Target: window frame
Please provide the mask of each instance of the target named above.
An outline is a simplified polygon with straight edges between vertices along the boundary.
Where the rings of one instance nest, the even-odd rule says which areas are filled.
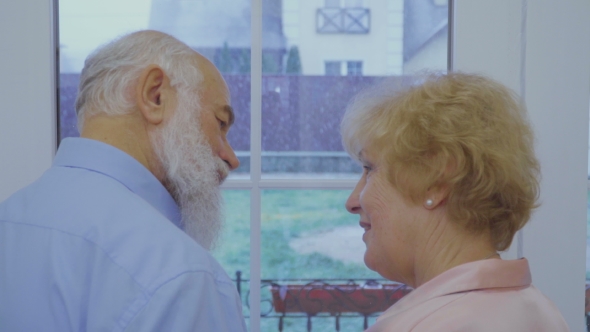
[[[588,137],[588,97],[590,70],[590,45],[581,42],[590,32],[590,4],[586,1],[566,2],[537,2],[501,0],[495,2],[472,0],[451,5],[455,17],[450,26],[454,46],[449,50],[453,55],[451,66],[456,69],[484,73],[519,91],[522,76],[531,118],[537,137],[537,149],[543,172],[541,206],[517,243],[531,264],[535,285],[557,304],[572,330],[583,330],[585,323],[581,314],[584,301],[585,273],[586,216]],[[34,97],[9,105],[1,115],[0,133],[24,133],[9,137],[1,136],[0,151],[2,158],[0,177],[0,200],[37,178],[51,164],[57,143],[56,97],[58,75],[54,67],[58,49],[57,34],[51,32],[57,22],[54,16],[56,1],[32,0],[27,2],[0,2],[0,15],[16,34],[0,34],[0,43],[13,53],[1,53],[0,66],[8,73],[16,73],[15,68],[22,66],[24,75],[19,79],[22,85],[7,81],[0,90],[0,94],[6,102],[21,94],[25,85],[27,94]],[[288,182],[262,179],[254,172],[250,180],[229,180],[223,188],[250,189],[251,195],[259,198],[261,188],[301,188],[350,189],[355,183],[343,181]],[[260,38],[261,32],[262,0],[253,0],[252,7],[252,71],[261,72]],[[259,247],[253,246],[251,253],[251,304],[260,300]],[[252,109],[260,109],[260,92],[261,76],[253,75]],[[260,226],[251,217],[251,238],[259,243]],[[524,25],[526,29],[525,40],[513,40]],[[251,131],[251,142],[260,142],[259,131]],[[259,209],[250,216],[260,214],[260,199],[250,202]],[[260,169],[260,162],[251,159],[252,170]],[[555,61],[555,57],[569,55],[568,61]],[[251,323],[251,331],[258,331],[259,325]],[[568,109],[567,117],[563,117],[562,109]],[[251,310],[252,318],[261,313]],[[522,62],[522,43],[526,54]],[[570,38],[563,38],[562,32],[567,32]],[[528,15],[521,14],[528,5]],[[261,116],[253,111],[252,118]]]
[[[347,72],[346,73],[347,76],[362,76],[363,70],[363,61],[359,60],[347,60],[346,63]]]
[[[342,61],[331,60],[327,60],[325,61],[324,62],[324,75],[327,76],[342,76]],[[330,65],[336,67],[336,64],[338,68],[338,72],[337,74],[333,73],[329,70],[328,71]]]
[[[261,144],[262,132],[262,39],[262,0],[252,0],[251,5],[251,119],[250,156],[250,178],[228,178],[221,188],[231,190],[240,189],[250,190],[250,296],[249,300],[250,316],[250,331],[260,331],[261,277],[261,237],[262,191],[269,189],[304,189],[353,190],[358,179],[320,179],[312,177],[305,178],[300,176],[289,178],[264,178],[262,171],[262,148]],[[451,28],[448,34],[448,50],[452,44]],[[449,18],[452,18],[452,0],[449,6]],[[342,76],[342,61],[340,61],[340,73]],[[448,60],[449,70],[452,62]],[[447,56],[451,55],[449,50]]]

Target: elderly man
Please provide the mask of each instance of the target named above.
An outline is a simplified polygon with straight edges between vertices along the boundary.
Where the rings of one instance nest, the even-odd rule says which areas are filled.
[[[0,205],[0,331],[245,331],[240,302],[235,285],[208,251],[215,243],[220,227],[220,185],[230,171],[240,165],[226,137],[234,118],[227,87],[221,75],[208,60],[171,36],[153,31],[141,31],[123,37],[102,47],[89,56],[82,73],[76,106],[82,138],[69,138],[62,141],[52,166],[40,179],[15,194]]]

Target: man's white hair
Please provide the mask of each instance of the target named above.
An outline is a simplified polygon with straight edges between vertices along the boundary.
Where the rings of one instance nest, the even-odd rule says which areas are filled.
[[[125,35],[107,44],[100,47],[87,57],[81,74],[78,95],[75,106],[78,118],[78,129],[82,130],[85,119],[94,115],[102,113],[109,115],[124,115],[133,110],[134,104],[133,100],[134,94],[132,89],[142,71],[148,66],[154,64],[160,66],[169,77],[171,86],[177,89],[190,89],[195,92],[203,77],[194,60],[195,52],[189,47],[172,36],[159,32],[146,30]]]

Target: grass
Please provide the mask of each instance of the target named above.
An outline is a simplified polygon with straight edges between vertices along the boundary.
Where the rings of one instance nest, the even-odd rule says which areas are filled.
[[[261,241],[262,250],[261,265],[263,279],[301,278],[377,278],[378,276],[361,264],[344,263],[316,253],[307,255],[300,255],[289,247],[290,240],[307,234],[325,231],[341,226],[357,225],[358,217],[350,214],[344,209],[344,203],[349,192],[338,190],[267,190],[262,192]],[[215,250],[214,255],[233,278],[237,270],[243,271],[243,278],[249,278],[250,252],[250,192],[246,190],[225,190],[224,195],[226,210],[226,226],[222,236],[221,247]]]
[[[358,217],[347,212],[343,206],[350,191],[338,190],[264,190],[262,194],[261,239],[261,274],[263,279],[324,278],[381,278],[378,274],[366,268],[363,264],[347,263],[316,253],[306,255],[297,253],[289,246],[289,242],[295,238],[332,229],[336,227],[354,225],[358,224]],[[214,251],[214,255],[232,278],[235,278],[235,271],[242,271],[242,278],[249,279],[250,261],[250,191],[246,190],[224,190],[226,224],[220,247]],[[284,331],[306,331],[306,319],[287,319],[284,323]],[[334,319],[313,319],[313,331],[334,331]],[[342,319],[342,331],[362,331],[362,319]],[[278,320],[274,319],[262,319],[262,331],[277,331]],[[262,312],[272,310],[268,302],[262,305]],[[270,297],[270,293],[263,288],[262,293],[263,300]],[[244,305],[244,315],[249,315],[248,308]],[[242,285],[246,292],[248,285]]]

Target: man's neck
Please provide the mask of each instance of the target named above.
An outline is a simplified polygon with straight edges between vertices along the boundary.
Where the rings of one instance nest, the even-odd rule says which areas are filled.
[[[121,150],[134,158],[156,176],[161,182],[164,177],[157,163],[147,131],[137,118],[131,114],[127,115],[110,116],[102,115],[94,116],[86,120],[82,131],[80,137],[96,140],[108,144]]]

